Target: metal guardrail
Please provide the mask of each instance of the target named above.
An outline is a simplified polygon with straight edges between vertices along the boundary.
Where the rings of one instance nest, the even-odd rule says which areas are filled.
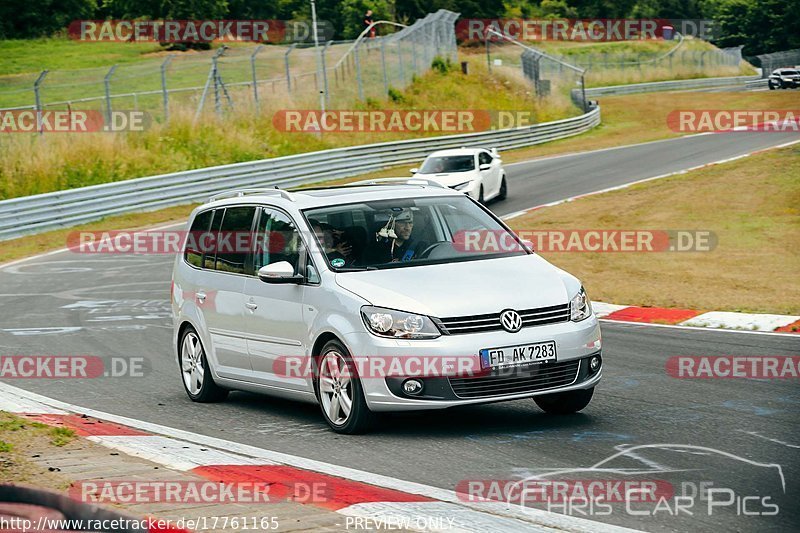
[[[576,117],[511,129],[398,141],[341,148],[154,176],[0,201],[0,241],[51,229],[68,227],[109,216],[204,201],[214,194],[233,188],[275,186],[288,187],[353,176],[423,159],[430,151],[465,146],[490,145],[502,150],[524,147],[576,135],[591,129],[600,123],[600,108],[596,107],[584,114]]]
[[[745,82],[745,88],[749,90],[764,89],[768,88],[768,78],[762,78],[754,80]]]
[[[749,81],[758,80],[761,76],[755,75],[753,76],[743,76],[678,80],[665,81],[591,88],[585,90],[587,98],[608,95],[621,95],[650,92],[678,90],[687,90],[705,88],[744,85]]]

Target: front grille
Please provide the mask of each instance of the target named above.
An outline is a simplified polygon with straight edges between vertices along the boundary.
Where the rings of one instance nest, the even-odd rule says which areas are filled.
[[[573,360],[564,362],[546,363],[524,367],[517,367],[510,369],[494,370],[491,375],[480,377],[448,378],[455,395],[462,399],[480,398],[539,391],[572,384],[577,378],[581,360]]]
[[[503,330],[500,319],[500,312],[497,313],[445,318],[439,319],[437,323],[445,335],[450,335],[485,332]],[[533,326],[549,324],[569,321],[570,317],[569,303],[560,305],[518,311],[523,320],[523,328]]]

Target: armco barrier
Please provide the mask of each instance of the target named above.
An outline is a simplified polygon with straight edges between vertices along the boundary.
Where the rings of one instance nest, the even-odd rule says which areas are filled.
[[[576,135],[591,129],[600,123],[600,107],[595,107],[591,111],[576,117],[511,129],[407,140],[334,149],[135,179],[0,201],[0,241],[51,229],[73,226],[112,215],[156,209],[207,200],[213,194],[233,188],[275,186],[288,187],[367,173],[400,164],[416,162],[435,150],[465,146],[488,146],[506,150],[528,146]]]
[[[587,88],[585,91],[587,98],[609,95],[621,95],[650,92],[699,89],[717,87],[735,86],[739,85],[743,86],[750,81],[759,80],[760,76],[756,75],[754,76],[744,76],[679,80],[633,84],[591,88]]]

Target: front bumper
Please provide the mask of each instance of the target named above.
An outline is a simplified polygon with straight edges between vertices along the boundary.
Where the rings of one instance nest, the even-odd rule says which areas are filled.
[[[473,358],[474,368],[479,368],[479,353],[480,349],[552,341],[556,342],[557,362],[547,363],[471,377],[452,375],[420,378],[424,386],[422,393],[416,396],[405,394],[401,387],[407,377],[378,375],[360,376],[367,404],[372,411],[397,411],[435,409],[529,398],[533,396],[593,387],[601,380],[602,366],[591,372],[587,361],[593,356],[601,354],[600,329],[595,315],[579,323],[569,322],[524,328],[516,334],[503,331],[458,335],[447,335],[431,340],[398,340],[381,338],[365,332],[350,333],[344,340],[354,356],[391,358],[418,357],[446,357]]]

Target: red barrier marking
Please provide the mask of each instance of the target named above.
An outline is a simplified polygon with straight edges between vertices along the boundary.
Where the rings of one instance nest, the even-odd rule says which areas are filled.
[[[800,320],[792,323],[774,330],[775,332],[793,333],[800,334]]]
[[[659,308],[637,307],[628,307],[609,314],[603,318],[610,320],[614,320],[635,322],[652,323],[675,324],[689,319],[701,314],[701,311],[679,309]]]
[[[78,415],[39,414],[33,415],[23,415],[31,420],[52,426],[65,427],[71,429],[80,436],[146,436],[150,434],[132,428],[86,416]]]
[[[380,487],[346,479],[283,465],[215,465],[194,468],[192,472],[208,479],[224,483],[250,481],[268,482],[270,488],[268,493],[272,501],[279,499],[288,499],[317,506],[335,511],[359,503],[382,502],[426,502],[435,500],[422,496]],[[306,488],[312,488],[312,494],[308,495]],[[314,498],[314,494],[322,496]]]

